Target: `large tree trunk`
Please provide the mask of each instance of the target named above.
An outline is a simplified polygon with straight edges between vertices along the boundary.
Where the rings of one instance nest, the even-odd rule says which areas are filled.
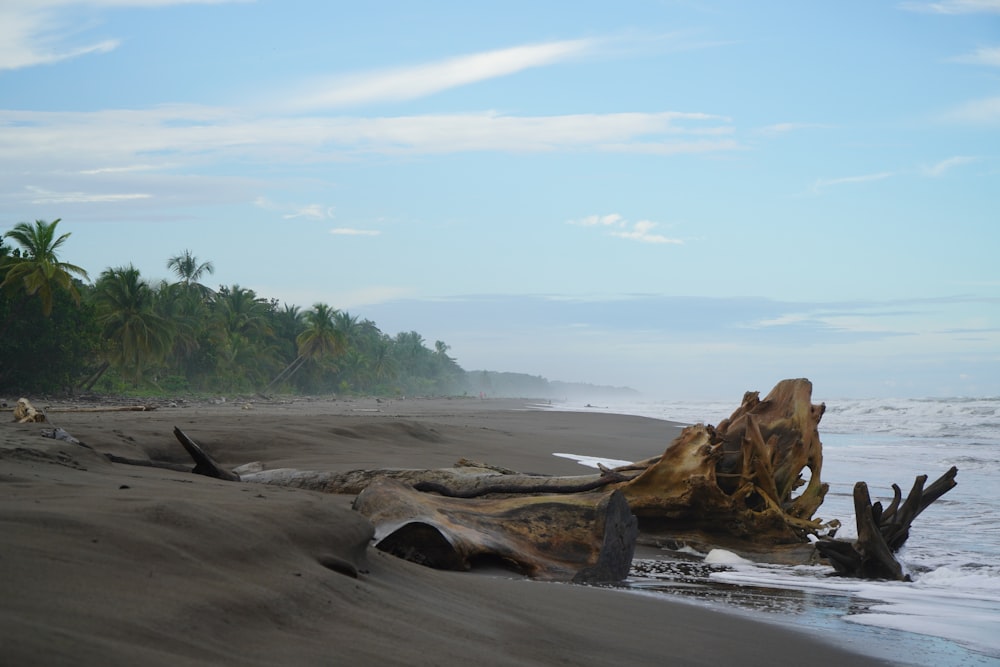
[[[110,361],[104,360],[93,374],[82,383],[81,388],[82,391],[90,391],[91,389],[110,367]]]
[[[300,354],[273,379],[260,393],[264,394],[275,385],[282,381],[286,381],[290,380],[306,361],[306,357]]]
[[[618,582],[628,575],[634,550],[637,531],[636,521],[621,493],[576,493],[565,495],[538,495],[498,498],[457,499],[420,492],[396,480],[382,479],[371,483],[356,499],[353,507],[376,524],[376,548],[407,559],[441,569],[468,569],[478,560],[502,562],[533,578],[591,583]]]

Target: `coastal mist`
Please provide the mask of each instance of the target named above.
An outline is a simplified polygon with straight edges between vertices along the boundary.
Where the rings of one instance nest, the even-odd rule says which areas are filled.
[[[909,539],[897,556],[914,582],[905,583],[837,578],[829,566],[790,566],[753,564],[725,552],[673,554],[651,564],[638,564],[628,582],[631,589],[648,594],[667,595],[699,604],[718,606],[783,623],[792,623],[846,643],[863,642],[865,635],[899,632],[908,643],[907,655],[883,656],[915,665],[996,665],[1000,659],[1000,521],[1000,501],[995,490],[1000,469],[1000,398],[953,398],[945,399],[823,399],[827,408],[819,427],[824,452],[822,478],[831,488],[815,516],[844,523],[837,537],[850,538],[856,536],[852,492],[855,482],[866,481],[874,500],[890,501],[894,482],[906,493],[917,475],[927,474],[929,483],[953,466],[958,467],[958,485],[915,520]],[[638,415],[684,423],[718,423],[737,408],[738,402],[637,402],[613,404],[560,403],[552,408]],[[609,450],[607,459],[620,458]]]

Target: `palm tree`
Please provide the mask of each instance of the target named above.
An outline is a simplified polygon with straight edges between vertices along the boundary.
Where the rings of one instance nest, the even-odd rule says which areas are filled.
[[[185,249],[181,254],[169,258],[167,262],[167,268],[171,269],[188,291],[194,291],[203,297],[211,294],[212,290],[199,282],[205,274],[214,274],[214,265],[209,261],[199,263],[198,258],[193,255],[190,250]]]
[[[382,334],[372,342],[368,351],[369,357],[369,370],[372,381],[377,385],[382,385],[395,379],[397,372],[397,364],[394,356],[392,339],[386,335]]]
[[[311,360],[318,363],[325,358],[338,356],[346,350],[347,342],[345,334],[338,329],[334,321],[339,311],[323,303],[316,303],[313,309],[302,314],[306,327],[296,338],[299,353],[295,360],[289,365],[264,388],[265,392],[280,381],[290,379],[301,367],[305,362]]]
[[[119,368],[123,376],[132,380],[134,386],[139,384],[144,367],[161,360],[171,350],[173,329],[172,322],[156,312],[156,293],[140,275],[140,271],[131,265],[106,269],[97,280],[94,297],[98,310],[98,321],[102,327],[103,335],[112,343],[109,355],[112,364]]]
[[[222,386],[233,388],[259,385],[263,378],[270,376],[277,365],[278,350],[274,344],[274,331],[271,325],[276,307],[275,303],[257,296],[254,290],[235,285],[221,287],[211,303],[213,316],[211,340],[212,352],[220,363],[216,369],[218,383]]]
[[[178,369],[185,370],[184,366],[200,348],[199,336],[206,323],[208,310],[205,302],[198,298],[192,298],[192,294],[183,283],[170,283],[162,280],[155,292],[155,312],[164,319],[171,322],[173,327],[173,342],[167,359]]]
[[[4,238],[12,238],[20,247],[20,257],[7,257],[4,264],[7,268],[6,276],[0,285],[0,289],[11,291],[23,291],[23,296],[11,312],[0,331],[0,335],[4,334],[12,321],[20,312],[29,297],[38,297],[43,316],[47,317],[51,315],[54,289],[63,289],[70,294],[77,305],[80,301],[80,295],[73,281],[74,275],[84,279],[88,277],[86,271],[79,266],[59,261],[57,251],[71,234],[66,233],[56,237],[56,228],[61,219],[57,219],[50,223],[37,219],[33,225],[25,222],[19,223],[12,229],[4,234]]]
[[[453,389],[456,384],[456,380],[460,377],[462,370],[455,360],[447,354],[450,346],[439,340],[435,342],[434,358],[436,367],[435,371],[438,393],[447,393]]]
[[[273,332],[269,322],[272,306],[266,299],[257,296],[254,290],[234,284],[230,287],[222,287],[213,302],[216,315],[226,334],[233,333],[240,333],[251,338],[272,336]]]

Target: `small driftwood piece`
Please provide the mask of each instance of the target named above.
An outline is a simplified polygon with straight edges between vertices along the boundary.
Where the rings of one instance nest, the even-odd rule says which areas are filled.
[[[51,429],[41,429],[41,436],[44,437],[64,441],[77,446],[89,447],[80,441],[65,430],[60,427],[56,427]]]
[[[175,436],[195,462],[195,467],[191,472],[229,481],[240,481],[240,476],[223,468],[194,441],[176,426],[173,431]]]
[[[50,409],[50,412],[69,413],[92,413],[115,412],[143,412],[156,410],[156,405],[118,405],[116,406],[78,407],[62,407]]]
[[[880,502],[872,503],[867,485],[863,482],[856,483],[853,494],[858,538],[852,542],[827,538],[820,539],[816,545],[817,550],[829,561],[838,575],[870,579],[886,579],[900,581],[911,581],[894,555],[908,539],[911,524],[927,507],[956,485],[957,468],[953,467],[928,487],[924,488],[927,478],[926,474],[918,476],[905,501],[900,505],[902,494],[898,485],[893,484],[894,498],[885,510]]]
[[[27,399],[22,397],[18,399],[13,412],[13,420],[18,423],[43,423],[47,421],[44,413],[36,409]]]
[[[467,570],[478,560],[501,562],[535,579],[597,584],[621,581],[629,572],[637,534],[637,524],[622,493],[576,493],[568,495],[541,495],[500,498],[459,499],[423,493],[396,480],[381,479],[371,483],[354,501],[354,508],[376,525],[376,548],[403,558],[439,569]]]

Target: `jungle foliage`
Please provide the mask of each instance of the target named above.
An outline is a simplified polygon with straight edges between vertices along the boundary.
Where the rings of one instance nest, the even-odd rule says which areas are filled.
[[[388,336],[372,322],[320,302],[307,309],[269,299],[237,284],[209,288],[205,283],[215,267],[186,250],[164,261],[176,279],[151,282],[130,264],[106,268],[92,283],[84,269],[60,260],[59,249],[69,234],[58,235],[58,222],[19,223],[0,239],[0,393],[19,392],[52,393],[91,391],[102,393],[278,393],[394,395],[449,395],[466,391],[466,373],[448,353],[449,346],[438,340],[430,347],[416,330]]]

